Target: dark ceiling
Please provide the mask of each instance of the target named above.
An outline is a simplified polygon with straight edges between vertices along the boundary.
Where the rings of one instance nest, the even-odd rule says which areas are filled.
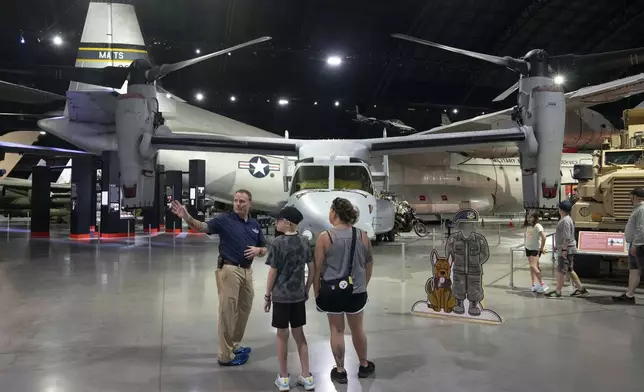
[[[154,63],[173,62],[196,56],[194,50],[213,51],[261,36],[270,35],[274,40],[176,72],[163,79],[163,86],[172,92],[207,109],[280,134],[287,128],[292,137],[361,137],[380,134],[380,130],[359,125],[351,121],[355,104],[367,115],[383,119],[398,118],[418,129],[427,129],[440,124],[440,114],[446,109],[452,120],[461,120],[488,111],[513,106],[514,95],[498,105],[491,100],[516,81],[517,75],[504,68],[436,49],[391,38],[392,33],[404,33],[448,45],[490,54],[520,57],[533,48],[542,48],[553,54],[598,52],[644,46],[644,0],[351,0],[133,0]],[[73,64],[89,0],[24,0],[7,2],[0,17],[0,62],[7,64]],[[600,73],[566,74],[566,91],[643,71],[643,66]],[[1,78],[60,93],[64,93],[67,83],[7,76]],[[642,98],[636,97],[599,108],[618,127],[621,110],[639,104]],[[0,112],[14,111],[31,112],[43,109],[0,103]],[[326,66],[326,56],[340,54],[345,62],[338,69]],[[49,41],[54,34],[61,34],[65,40],[64,47],[54,47]],[[4,131],[16,126],[16,119],[3,119]],[[202,103],[195,102],[194,95],[199,90],[207,97]],[[292,102],[285,108],[276,105],[281,96]],[[19,43],[21,31],[27,43]]]

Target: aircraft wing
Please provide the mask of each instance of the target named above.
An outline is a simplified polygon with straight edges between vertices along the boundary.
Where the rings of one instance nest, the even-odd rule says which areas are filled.
[[[69,157],[93,155],[84,151],[41,146],[27,145],[4,141],[0,141],[0,151],[4,152],[15,153],[30,154],[42,156],[55,156],[59,157],[64,156]]]
[[[64,101],[65,97],[64,96],[32,88],[3,81],[0,80],[0,100],[28,104],[44,104],[57,101]]]
[[[452,134],[411,135],[395,137],[352,140],[343,140],[344,143],[353,142],[356,148],[361,144],[371,151],[372,155],[389,155],[435,151],[443,151],[450,146],[454,146],[466,148],[489,144],[496,146],[514,146],[525,140],[526,134],[525,130],[521,128],[467,132]],[[300,147],[307,145],[313,150],[315,146],[323,143],[327,146],[339,142],[335,140],[318,140],[284,139],[256,137],[241,137],[201,134],[172,134],[153,136],[151,142],[155,147],[160,149],[227,152],[232,153],[255,153],[268,155],[297,156]]]
[[[199,133],[187,134],[189,133],[183,133],[179,134],[175,134],[152,137],[151,143],[158,149],[201,151],[207,150],[210,151],[234,153],[257,153],[269,155],[290,156],[297,156],[299,147],[304,140],[257,137],[228,136]]]
[[[575,91],[571,92],[565,94],[567,110],[575,110],[601,104],[613,102],[625,98],[644,92],[644,73],[593,86],[585,87]]]
[[[511,116],[513,109],[509,108],[496,112],[482,115],[465,120],[433,128],[429,130],[418,132],[417,135],[434,134],[452,132],[461,132],[490,129],[495,128],[501,128],[507,126],[516,126],[516,123],[512,122]]]
[[[597,85],[585,87],[565,94],[566,106],[567,111],[577,110],[601,104],[608,103],[639,94],[644,92],[644,73]],[[507,127],[512,123],[511,116],[512,108],[479,116],[450,124],[444,125],[420,132],[418,134],[426,134],[452,132],[458,132]]]

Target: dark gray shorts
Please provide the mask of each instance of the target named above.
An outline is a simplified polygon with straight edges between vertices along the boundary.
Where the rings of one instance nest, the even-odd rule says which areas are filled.
[[[628,266],[629,270],[639,269],[641,273],[644,272],[644,246],[636,246],[636,256],[632,256],[629,251],[628,262]]]
[[[574,254],[567,253],[567,257],[565,259],[560,253],[558,256],[557,268],[560,272],[565,273],[570,272],[568,271],[573,271],[574,258]]]

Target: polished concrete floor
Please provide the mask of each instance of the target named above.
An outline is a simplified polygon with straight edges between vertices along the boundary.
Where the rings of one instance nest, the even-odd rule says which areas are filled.
[[[115,391],[274,391],[273,383],[278,367],[270,318],[261,308],[267,268],[259,260],[254,267],[256,296],[244,343],[254,350],[248,365],[235,368],[222,368],[217,365],[217,297],[214,272],[217,249],[216,237],[190,236],[178,239],[166,234],[111,242],[72,243],[60,235],[48,240],[28,240],[28,234],[15,224],[9,233],[0,227],[0,390],[46,392]],[[412,303],[425,298],[424,284],[429,275],[429,252],[432,248],[432,238],[418,239],[410,237],[375,247],[375,271],[369,290],[370,300],[365,316],[370,358],[377,364],[376,375],[369,379],[357,379],[357,358],[347,334],[348,386],[334,386],[327,377],[333,365],[325,316],[309,305],[306,332],[318,391],[584,391],[643,391],[644,383],[644,310],[641,306],[611,305],[608,296],[622,289],[591,286],[592,298],[548,300],[529,293],[525,257],[516,252],[514,288],[509,288],[509,248],[522,240],[521,230],[504,228],[499,246],[497,229],[488,229],[487,236],[493,256],[485,266],[486,306],[498,312],[505,321],[498,326],[411,316]],[[301,369],[292,343],[289,370],[296,376]],[[549,258],[544,257],[543,266],[549,284],[553,285]],[[406,243],[403,257],[401,243]]]

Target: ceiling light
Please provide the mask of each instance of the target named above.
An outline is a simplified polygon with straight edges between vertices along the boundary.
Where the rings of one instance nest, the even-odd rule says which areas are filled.
[[[278,103],[280,106],[284,106],[289,104],[289,101],[286,99],[282,99],[284,98],[280,99],[279,99]]]
[[[195,52],[196,54],[200,54],[201,52],[201,50],[200,49],[196,49]]]
[[[46,132],[44,131],[40,131],[40,135],[46,135]]]
[[[338,107],[340,104],[340,102],[339,101],[335,101],[334,104],[334,106]]]
[[[554,83],[558,85],[560,85],[564,83],[565,82],[565,78],[561,75],[556,75],[554,78]]]
[[[376,105],[372,106],[375,108],[378,106]]]
[[[458,109],[456,108],[451,111],[455,114],[459,113],[458,112]]]
[[[166,94],[166,98],[170,99],[171,98],[171,94],[167,93],[169,94]]]
[[[314,105],[318,105],[318,102],[316,101],[315,100]]]
[[[52,41],[54,45],[58,46],[62,45],[63,41],[63,39],[58,35],[57,35],[53,37]]]
[[[230,101],[235,102],[236,101],[236,97],[234,95],[230,97]]]
[[[204,95],[201,93],[197,93],[196,96],[195,96],[198,101],[200,101],[204,99]]]
[[[342,61],[342,59],[338,56],[332,55],[334,56],[329,56],[327,59],[327,64],[335,67],[341,65]]]

